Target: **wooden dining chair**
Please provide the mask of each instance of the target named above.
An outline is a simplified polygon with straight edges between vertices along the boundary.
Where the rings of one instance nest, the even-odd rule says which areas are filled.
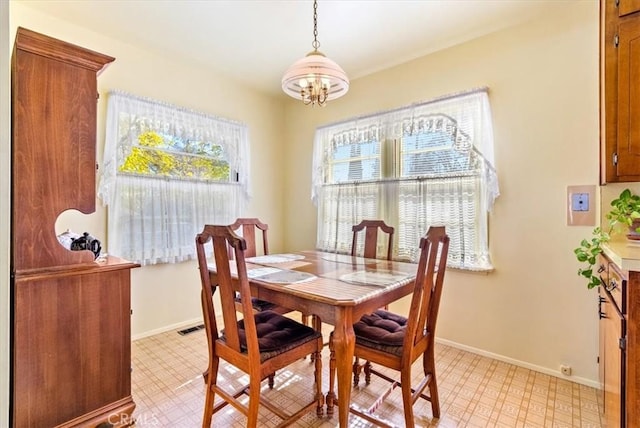
[[[255,218],[238,218],[234,223],[230,225],[231,229],[235,232],[241,230],[242,236],[247,243],[247,249],[245,252],[245,258],[250,257],[254,257],[259,254],[256,236],[258,231],[262,231],[262,255],[269,255],[268,236],[268,225]],[[252,304],[256,312],[267,310],[275,311],[281,314],[292,312],[292,310],[258,298],[252,298]],[[301,317],[302,323],[309,326],[309,315],[302,313]],[[239,297],[236,302],[239,310],[240,304]],[[314,319],[312,326],[317,326],[316,320]],[[230,252],[231,257],[234,254]]]
[[[353,226],[352,229],[353,234],[351,252],[351,256],[358,256],[358,237],[364,229],[364,248],[362,256],[366,258],[378,258],[377,250],[378,248],[378,235],[379,231],[387,234],[387,241],[388,239],[386,259],[391,261],[392,257],[393,239],[395,230],[394,227],[387,225],[383,220],[363,220],[358,224]]]
[[[262,239],[262,254],[269,255],[268,238],[268,225],[255,218],[237,218],[234,223],[230,224],[229,227],[236,233],[240,231],[240,236],[245,239],[246,245],[245,257],[256,257],[259,253],[256,238],[256,230],[261,231]],[[229,247],[230,257],[233,257],[233,248]]]
[[[387,234],[387,245],[386,260],[392,260],[393,238],[395,230],[394,227],[388,225],[382,220],[362,220],[360,223],[352,227],[353,236],[352,240],[351,255],[355,257],[358,253],[358,236],[364,234],[363,251],[362,257],[378,259],[378,239],[379,233]],[[368,362],[361,366],[359,359],[355,358],[353,369],[354,385],[357,385],[360,371],[366,366],[371,364]],[[384,305],[383,309],[388,310],[388,305]]]
[[[238,218],[229,226],[235,233],[240,232],[240,234],[246,242],[245,258],[254,257],[260,254],[265,255],[269,255],[268,236],[268,225],[255,218]],[[257,312],[268,310],[274,311],[283,314],[291,312],[291,309],[285,308],[274,304],[274,303],[252,297],[251,300],[253,308]],[[256,237],[258,231],[261,231],[262,253],[259,252]],[[240,312],[241,308],[240,297],[236,294],[236,307]],[[229,247],[230,258],[234,258],[234,253],[233,248]]]
[[[269,255],[268,236],[268,225],[255,218],[238,218],[229,226],[233,232],[240,232],[246,243],[245,258],[254,257],[260,254]],[[291,312],[291,310],[267,301],[252,297],[251,300],[254,312],[260,312],[270,310],[282,314]],[[238,312],[242,312],[242,305],[240,295],[236,291],[235,298],[235,305]],[[259,252],[256,237],[257,231],[261,231],[261,242],[262,252]],[[235,249],[229,245],[228,247],[229,259],[235,259]],[[272,388],[274,383],[274,374],[269,375],[269,387]],[[203,379],[206,384],[208,377],[208,369],[203,372]]]
[[[229,226],[206,225],[201,233],[196,236],[196,247],[202,287],[201,300],[208,345],[209,357],[203,427],[210,427],[213,414],[229,404],[247,416],[247,427],[256,427],[260,403],[283,420],[281,426],[289,425],[314,408],[320,418],[323,413],[323,398],[321,384],[321,362],[320,353],[323,346],[322,335],[313,329],[273,311],[254,312],[251,302],[251,296],[245,261],[246,241],[234,233]],[[272,373],[302,359],[309,354],[315,354],[314,373],[315,386],[312,401],[293,414],[286,414],[280,405],[267,401],[261,394],[261,381]],[[227,385],[219,384],[217,377],[221,358],[249,375],[249,384],[233,392],[228,391]],[[216,286],[212,285],[205,245],[211,241],[215,263]],[[219,332],[213,298],[215,290],[219,290],[224,328]],[[241,312],[236,311],[235,300],[236,289],[241,294]],[[249,395],[249,400],[246,405],[238,398],[243,394]],[[224,400],[214,406],[216,393]],[[228,247],[233,249],[234,260],[230,261]],[[232,264],[235,268],[237,279],[232,277]]]
[[[383,310],[378,310],[371,314],[363,316],[353,327],[356,338],[354,356],[397,371],[401,378],[397,380],[372,368],[370,364],[365,369],[365,381],[368,386],[372,374],[392,383],[390,387],[367,409],[361,409],[351,406],[350,412],[378,426],[390,426],[374,416],[374,412],[383,400],[396,387],[401,387],[406,427],[414,427],[413,405],[419,397],[431,402],[433,418],[440,418],[440,409],[436,377],[434,344],[436,324],[448,254],[449,240],[444,227],[430,227],[427,233],[420,241],[421,250],[408,318]],[[416,387],[412,387],[411,365],[421,356],[424,376]],[[335,362],[330,367],[330,392],[335,375]],[[428,396],[423,392],[428,386],[429,390]],[[335,352],[330,345],[332,359]],[[333,403],[328,402],[329,413]]]

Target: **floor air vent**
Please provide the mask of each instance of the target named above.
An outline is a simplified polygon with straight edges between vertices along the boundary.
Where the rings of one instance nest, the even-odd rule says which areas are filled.
[[[204,329],[204,324],[201,324],[199,325],[181,330],[178,331],[178,334],[183,335],[185,335],[199,330]]]

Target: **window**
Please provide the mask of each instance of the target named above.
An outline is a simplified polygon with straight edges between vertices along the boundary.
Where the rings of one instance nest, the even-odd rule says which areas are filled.
[[[499,193],[493,161],[493,144],[489,104],[486,88],[446,97],[405,108],[350,120],[318,129],[315,136],[312,198],[318,206],[318,226],[317,247],[322,250],[349,253],[352,235],[351,227],[364,219],[383,219],[397,229],[393,253],[396,260],[417,260],[419,240],[431,225],[444,225],[451,239],[448,266],[471,270],[492,270],[488,247],[488,212]]]
[[[359,180],[380,179],[380,145],[378,141],[365,141],[365,142],[339,146],[335,146],[331,159],[329,159],[331,176],[330,181],[337,183]]]
[[[104,162],[101,174],[98,195],[108,207],[108,235],[109,253],[143,264],[167,263],[184,261],[195,257],[194,237],[205,224],[230,224],[242,213],[250,194],[248,179],[248,141],[246,125],[119,92],[112,92],[109,97]]]

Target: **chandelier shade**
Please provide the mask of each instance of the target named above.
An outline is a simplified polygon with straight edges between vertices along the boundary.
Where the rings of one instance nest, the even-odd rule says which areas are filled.
[[[324,105],[326,101],[338,98],[346,94],[349,88],[349,80],[346,74],[338,64],[318,51],[313,51],[294,63],[285,73],[282,80],[282,88],[285,93],[295,98],[301,99],[306,104],[315,104]]]
[[[294,98],[301,99],[305,105],[316,105],[324,106],[328,100],[336,99],[346,94],[349,88],[349,80],[343,69],[335,62],[317,50],[320,44],[317,39],[317,1],[314,0],[314,40],[312,44],[314,50],[290,66],[282,78],[282,88],[284,92]]]

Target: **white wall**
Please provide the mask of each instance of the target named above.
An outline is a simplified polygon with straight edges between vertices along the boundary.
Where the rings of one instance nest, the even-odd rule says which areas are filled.
[[[591,227],[570,227],[566,225],[565,202],[567,185],[598,184],[598,2],[571,2],[565,12],[477,39],[352,82],[350,93],[321,109],[304,107],[292,99],[286,106],[287,171],[286,176],[286,247],[290,249],[314,247],[316,210],[309,200],[312,144],[315,127],[346,118],[397,107],[474,87],[488,86],[494,125],[496,162],[501,192],[490,218],[490,247],[496,272],[486,275],[449,270],[446,277],[437,335],[441,339],[550,373],[558,374],[560,363],[572,366],[575,380],[594,385],[597,378],[597,331],[596,292],[588,290],[576,273],[579,266],[572,251],[583,237],[591,233]],[[393,306],[397,310],[409,311],[405,300]]]
[[[17,25],[112,56],[116,58],[98,78],[98,88],[100,95],[98,121],[98,163],[102,161],[107,92],[113,88],[242,122],[248,124],[251,143],[251,177],[254,195],[246,215],[258,217],[270,225],[270,246],[274,252],[281,250],[283,243],[283,221],[282,184],[284,179],[282,169],[277,167],[283,146],[282,129],[283,106],[281,100],[254,91],[199,67],[168,56],[140,49],[135,46],[102,36],[91,30],[44,15],[29,7],[27,2],[11,2],[11,33],[14,38]],[[132,273],[132,334],[134,338],[202,320],[199,298],[200,282],[195,261],[176,265],[160,265],[134,269]],[[86,216],[79,213],[65,214],[58,219],[57,230],[62,233],[67,227],[77,232],[89,231],[108,245],[106,226],[107,211],[98,200],[96,213]]]
[[[10,144],[11,138],[10,115],[10,56],[9,5],[7,1],[0,1],[0,138],[0,344],[9,344],[9,283],[10,273],[9,269],[10,197]],[[0,426],[9,426],[9,397],[9,346],[0,346]]]

